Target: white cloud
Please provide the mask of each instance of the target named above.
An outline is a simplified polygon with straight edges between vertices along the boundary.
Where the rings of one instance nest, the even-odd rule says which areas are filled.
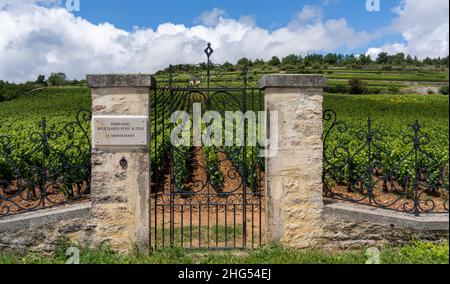
[[[217,8],[212,9],[214,10],[204,12],[194,21],[197,25],[199,23],[207,26],[213,26],[218,24],[219,22],[226,14],[225,10]]]
[[[129,31],[119,29],[108,23],[95,25],[62,9],[52,5],[53,0],[45,0],[49,6],[44,7],[36,5],[37,0],[0,0],[1,5],[0,14],[0,79],[12,81],[34,80],[38,74],[48,74],[54,72],[65,72],[70,78],[83,78],[88,73],[152,73],[171,64],[201,62],[205,60],[203,52],[207,42],[211,42],[215,50],[213,57],[214,62],[236,61],[242,57],[270,59],[272,55],[285,56],[291,53],[304,54],[311,52],[332,52],[339,48],[354,48],[366,45],[371,38],[368,33],[356,31],[350,27],[345,19],[322,20],[321,11],[314,7],[306,6],[287,26],[273,30],[264,29],[257,26],[251,17],[243,17],[237,20],[226,18],[221,11],[213,11],[212,16],[203,17],[203,23],[189,27],[169,23],[161,24],[156,30],[142,28]]]
[[[448,0],[403,0],[400,6],[394,8],[394,12],[399,16],[392,21],[386,32],[394,34],[396,33],[401,34],[405,42],[403,43],[396,43],[386,44],[380,47],[374,48],[370,48],[367,53],[373,55],[383,51],[389,53],[403,52],[420,58],[431,57],[446,57],[449,53],[449,4]]]
[[[382,46],[378,48],[369,48],[365,55],[371,55],[371,58],[376,59],[381,52],[385,52],[391,55],[393,55],[401,52],[403,53],[407,53],[407,47],[404,45],[399,43],[395,43],[393,44],[387,44]]]
[[[302,11],[300,11],[297,15],[295,20],[299,22],[300,23],[313,23],[311,22],[317,23],[322,21],[323,15],[322,11],[319,7],[307,5],[303,7]]]

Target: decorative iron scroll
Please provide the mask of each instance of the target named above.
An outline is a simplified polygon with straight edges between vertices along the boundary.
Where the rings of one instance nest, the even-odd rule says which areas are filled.
[[[325,196],[344,201],[410,213],[417,215],[425,213],[449,213],[448,161],[443,162],[424,149],[431,141],[430,136],[421,132],[421,126],[418,120],[410,126],[410,134],[402,134],[402,142],[407,152],[399,159],[394,159],[381,131],[373,129],[372,119],[368,119],[366,130],[354,132],[354,141],[359,141],[359,146],[351,145],[349,141],[341,141],[340,135],[351,133],[346,123],[339,121],[336,112],[332,110],[326,110],[323,115],[324,121],[328,124],[328,128],[324,135],[324,171],[323,175]]]
[[[217,64],[212,61],[212,55],[214,54],[214,50],[209,42],[204,52],[206,56],[206,61],[198,64],[187,64],[171,65],[163,72],[168,76],[159,76],[162,74],[155,74],[159,77],[158,86],[161,89],[172,87],[172,88],[191,89],[207,91],[207,89],[212,88],[217,90],[222,89],[230,90],[233,89],[239,89],[243,87],[243,81],[250,88],[256,88],[257,86],[251,83],[257,84],[259,82],[250,82],[252,77],[249,78],[247,66],[243,66],[241,70],[230,69],[230,67],[225,64]]]
[[[251,110],[256,112],[263,109],[263,94],[260,89],[251,87],[248,81],[248,70],[244,65],[241,71],[230,73],[225,66],[212,63],[213,48],[209,43],[204,51],[206,62],[201,64],[172,66],[163,72],[157,74],[158,83],[151,99],[152,127],[152,142],[151,146],[153,207],[152,218],[152,243],[153,247],[176,246],[183,246],[191,248],[199,248],[205,246],[219,248],[240,248],[255,247],[262,244],[263,204],[264,193],[263,184],[264,160],[259,157],[260,146],[252,146],[246,143],[223,146],[194,145],[194,143],[184,143],[192,146],[176,146],[171,143],[171,132],[177,125],[171,122],[170,116],[177,111],[183,111],[192,115],[195,106],[201,105],[201,115],[210,110],[222,116],[222,127],[226,124],[225,115],[227,111],[245,113]],[[241,131],[247,137],[248,121],[244,120],[240,123],[233,121],[231,129],[235,132]],[[190,137],[185,139],[194,140],[193,128],[194,122],[191,116]],[[221,139],[232,134],[224,126]],[[228,242],[228,238],[239,241]],[[239,226],[241,232],[234,232]],[[200,231],[207,232],[204,237]],[[205,128],[209,125],[204,123]]]
[[[0,217],[17,214],[60,205],[89,198],[90,190],[91,160],[91,147],[89,130],[92,113],[88,110],[80,110],[77,114],[75,120],[60,127],[49,126],[45,117],[41,122],[39,130],[30,134],[27,141],[18,141],[7,135],[0,135]],[[24,154],[20,153],[19,148],[20,143],[30,144],[30,149]]]

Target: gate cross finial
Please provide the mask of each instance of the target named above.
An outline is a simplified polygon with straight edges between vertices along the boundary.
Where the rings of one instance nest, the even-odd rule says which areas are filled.
[[[210,57],[213,53],[214,51],[211,47],[211,43],[208,43],[207,46],[208,47],[204,50],[207,56],[209,62]]]

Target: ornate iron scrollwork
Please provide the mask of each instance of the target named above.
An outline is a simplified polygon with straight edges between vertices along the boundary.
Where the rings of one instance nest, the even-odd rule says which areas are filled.
[[[0,217],[56,206],[82,199],[88,198],[90,190],[91,160],[90,162],[91,148],[89,130],[92,113],[88,110],[81,110],[77,113],[75,121],[66,124],[58,130],[49,127],[46,118],[41,121],[39,130],[30,134],[27,141],[16,141],[12,136],[0,136],[0,156],[2,164],[2,170],[0,177]],[[29,143],[32,148],[23,155],[16,152],[20,143]]]

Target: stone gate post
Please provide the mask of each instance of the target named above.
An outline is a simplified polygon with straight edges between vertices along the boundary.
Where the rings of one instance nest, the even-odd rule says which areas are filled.
[[[322,192],[323,148],[322,140],[323,126],[322,120],[323,106],[323,91],[326,81],[323,76],[311,75],[266,75],[260,81],[260,87],[265,90],[266,112],[278,112],[278,122],[276,126],[278,133],[278,152],[275,156],[266,159],[267,221],[268,238],[270,242],[276,242],[289,247],[301,248],[314,247],[320,242],[323,224],[322,220],[323,202]]]
[[[126,252],[136,248],[142,253],[148,253],[150,233],[150,188],[149,119],[150,115],[149,98],[150,88],[155,88],[155,79],[150,75],[87,75],[87,84],[92,90],[92,142],[93,146],[92,159],[92,205],[91,214],[95,229],[95,233],[93,237],[94,247],[106,242],[113,248],[121,252]]]

